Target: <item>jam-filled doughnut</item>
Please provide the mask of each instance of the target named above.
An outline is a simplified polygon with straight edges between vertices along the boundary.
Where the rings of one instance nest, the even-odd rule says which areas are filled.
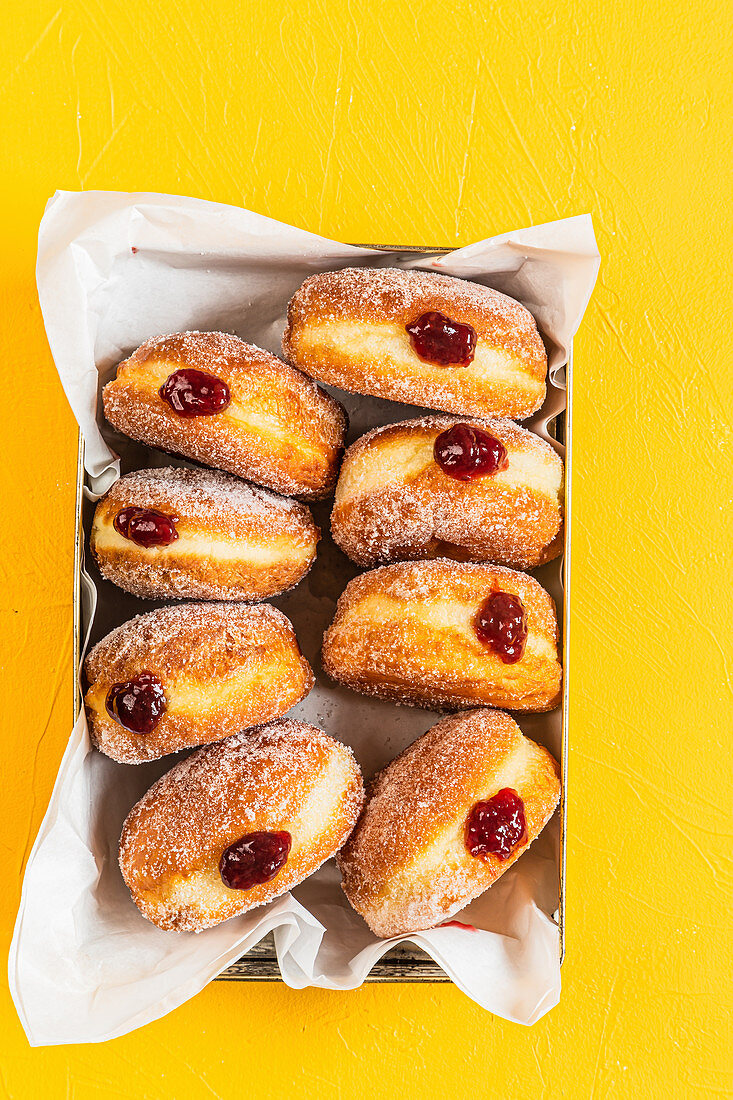
[[[116,378],[103,388],[104,415],[119,431],[145,444],[235,474],[286,495],[318,500],[328,495],[334,484],[342,451],[346,423],[343,408],[306,376],[267,352],[222,332],[185,332],[149,339],[117,368]]]
[[[561,550],[563,462],[550,445],[509,420],[467,421],[445,416],[433,416],[377,428],[358,440],[346,452],[337,485],[331,523],[334,540],[355,563],[368,567],[397,560],[447,557],[465,561],[489,561],[529,570],[557,556]]]
[[[120,868],[133,899],[144,916],[161,929],[198,932],[268,902],[299,884],[339,850],[352,830],[363,802],[362,776],[349,748],[315,728],[295,721],[277,721],[199,749],[157,781],[131,811],[124,824],[119,851]]]
[[[319,533],[308,508],[292,499],[281,497],[220,471],[169,467],[137,471],[120,478],[97,504],[89,545],[103,576],[136,596],[154,598],[225,600],[264,600],[298,583],[308,571],[315,557]]]
[[[137,617],[112,631],[91,650],[83,665],[88,685],[85,703],[91,738],[100,750],[116,761],[133,764],[158,758],[181,749],[217,741],[244,729],[281,716],[308,694],[314,682],[311,668],[301,653],[291,623],[280,611],[268,604],[202,603],[165,607]]]
[[[321,381],[348,390],[467,416],[525,418],[539,408],[545,397],[547,364],[546,352],[531,313],[517,301],[479,284],[431,272],[409,270],[360,268],[317,274],[308,278],[291,300],[283,346],[287,360]]]
[[[367,802],[355,830],[338,857],[345,895],[378,937],[390,937],[433,927],[457,912],[492,885],[527,849],[548,821],[558,803],[560,791],[557,763],[546,750],[524,736],[514,721],[502,711],[473,710],[443,719],[382,770],[367,790]]]
[[[334,620],[324,636],[322,656],[325,673],[352,690],[406,704],[436,708],[489,706],[526,711],[547,711],[559,705],[562,673],[557,650],[558,633],[554,601],[532,576],[499,566],[458,563],[441,559],[433,561],[395,564],[376,569],[352,579],[339,599]]]

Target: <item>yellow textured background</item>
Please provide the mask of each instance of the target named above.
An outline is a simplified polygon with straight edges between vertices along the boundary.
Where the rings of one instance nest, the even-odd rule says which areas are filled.
[[[105,1046],[29,1050],[6,990],[0,990],[0,1087],[4,1098],[338,1097],[710,1097],[730,1094],[730,775],[732,610],[729,573],[731,476],[730,204],[722,177],[726,163],[724,5],[598,0],[492,3],[485,0],[292,3],[5,0],[2,13],[2,496],[2,780],[0,788],[0,932],[7,953],[25,860],[42,816],[71,723],[72,559],[76,431],[46,346],[34,285],[36,230],[46,200],[56,188],[148,190],[188,194],[237,204],[336,238],[455,245],[520,226],[591,210],[603,259],[600,282],[576,344],[573,617],[567,956],[561,1004],[530,1031],[490,1017],[450,986],[372,986],[353,993],[295,992],[278,985],[215,984],[162,1021]]]

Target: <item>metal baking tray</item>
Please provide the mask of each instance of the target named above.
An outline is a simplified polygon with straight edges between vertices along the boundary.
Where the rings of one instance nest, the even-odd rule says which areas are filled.
[[[565,448],[565,515],[563,569],[563,604],[558,609],[558,622],[562,634],[563,672],[561,778],[559,866],[558,871],[558,909],[554,915],[559,927],[560,963],[564,960],[565,946],[568,717],[569,688],[568,677],[570,528],[572,348],[566,366],[566,406],[550,424],[554,438]],[[74,723],[78,718],[82,705],[80,672],[86,625],[83,620],[81,593],[82,568],[88,549],[89,534],[84,525],[84,489],[87,484],[84,462],[84,442],[80,432],[78,445],[73,608],[74,623],[73,652],[75,686],[74,701]],[[450,982],[449,978],[438,964],[416,946],[408,943],[392,948],[374,966],[365,980],[369,982]],[[216,980],[237,981],[281,981],[272,932],[240,959],[228,967]],[[440,253],[451,251],[447,248],[377,245],[358,245],[380,251]]]

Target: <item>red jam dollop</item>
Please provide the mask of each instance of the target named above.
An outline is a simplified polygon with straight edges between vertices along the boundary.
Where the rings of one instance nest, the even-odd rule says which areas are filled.
[[[159,391],[160,395],[179,416],[186,418],[213,415],[221,411],[229,405],[231,400],[230,390],[226,383],[212,374],[189,368],[185,368],[176,371],[169,376]]]
[[[441,312],[431,311],[423,314],[413,322],[405,327],[410,337],[413,348],[420,358],[444,366],[467,366],[473,361],[476,344],[476,333],[472,326],[455,322]]]
[[[154,509],[145,509],[138,507],[129,507],[119,511],[114,520],[114,527],[122,536],[145,548],[169,545],[179,537],[175,525],[176,517],[166,515]]]
[[[489,645],[493,651],[504,663],[513,664],[521,659],[524,652],[528,631],[526,611],[519,596],[496,590],[483,603],[476,616],[474,627],[479,640]]]
[[[503,861],[509,858],[516,847],[526,842],[526,822],[523,802],[515,790],[505,787],[487,801],[477,802],[471,810],[466,823],[465,843],[470,854],[475,857],[483,857],[490,853]]]
[[[219,865],[220,874],[224,885],[231,889],[248,890],[257,885],[267,883],[275,877],[286,863],[293,839],[288,831],[272,832],[260,831],[247,834],[233,843],[223,852]]]
[[[459,481],[467,481],[484,476],[495,474],[508,466],[507,451],[501,441],[483,430],[472,427],[466,424],[456,424],[436,437],[434,448],[434,458],[445,474]]]
[[[106,697],[106,708],[109,715],[127,730],[139,734],[150,734],[166,710],[167,702],[162,682],[156,675],[148,671],[143,671],[127,682],[112,685]]]

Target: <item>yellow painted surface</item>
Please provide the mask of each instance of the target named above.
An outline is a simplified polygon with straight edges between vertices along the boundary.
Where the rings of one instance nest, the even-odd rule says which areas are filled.
[[[451,986],[370,986],[354,993],[295,992],[278,985],[215,984],[164,1020],[102,1047],[29,1050],[6,990],[0,991],[0,1091],[11,1098],[361,1097],[710,1097],[730,1094],[730,772],[732,623],[730,586],[732,382],[726,105],[725,5],[601,0],[364,2],[167,4],[158,0],[6,0],[2,7],[2,491],[2,780],[0,802],[0,923],[3,953],[9,945],[25,859],[42,817],[71,722],[71,586],[76,431],[47,349],[34,286],[35,235],[46,199],[57,187],[168,191],[234,203],[340,239],[456,245],[522,225],[591,210],[603,258],[600,282],[576,345],[573,619],[567,958],[561,1004],[530,1031],[487,1016]]]

